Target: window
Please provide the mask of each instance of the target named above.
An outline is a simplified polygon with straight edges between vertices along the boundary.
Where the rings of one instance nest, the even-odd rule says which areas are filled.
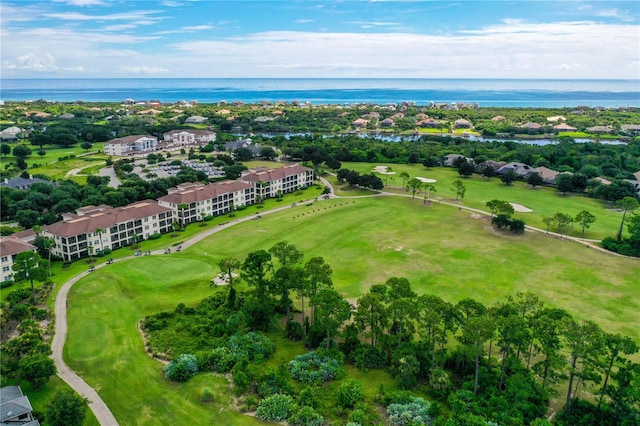
[[[1,258],[1,262],[6,262],[8,261],[8,257],[6,256],[4,256]]]
[[[3,272],[6,272],[10,270],[9,266],[5,266],[2,268]]]

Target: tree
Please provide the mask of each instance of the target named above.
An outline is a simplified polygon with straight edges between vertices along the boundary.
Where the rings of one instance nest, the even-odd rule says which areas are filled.
[[[419,190],[422,184],[422,182],[416,178],[411,178],[407,183],[407,187],[406,189],[412,193],[412,198],[415,198],[415,195]]]
[[[18,158],[24,160],[24,159],[32,154],[32,152],[30,148],[23,144],[18,145],[14,146],[13,151],[13,155]]]
[[[474,173],[475,169],[474,165],[470,162],[466,161],[459,163],[458,170],[458,172],[460,176],[467,177],[471,176]]]
[[[329,350],[333,335],[337,334],[340,326],[351,317],[351,312],[350,305],[339,292],[332,288],[328,287],[324,287],[317,292],[311,299],[315,308],[314,327],[318,327],[322,329],[326,332],[327,346]]]
[[[506,171],[506,172],[502,174],[500,178],[502,182],[506,185],[510,185],[515,181],[517,180],[518,176],[516,172],[511,169],[510,169]]]
[[[14,278],[16,281],[23,280],[29,280],[31,285],[33,305],[37,304],[36,295],[34,284],[34,280],[42,281],[46,280],[47,276],[48,265],[47,261],[41,258],[39,254],[30,251],[26,251],[17,255],[11,268],[15,271]]]
[[[373,348],[383,335],[385,329],[388,325],[388,318],[386,309],[380,295],[375,293],[369,292],[358,299],[357,309],[354,315],[354,320],[358,328],[359,332],[364,334],[365,338],[370,336],[371,344]]]
[[[638,352],[639,348],[637,344],[631,338],[617,334],[604,333],[603,346],[604,351],[603,355],[604,359],[602,365],[605,377],[597,407],[600,407],[602,403],[604,395],[607,394],[607,384],[612,371],[613,366],[621,354],[630,355]]]
[[[277,243],[269,249],[269,253],[279,261],[282,266],[291,266],[300,263],[302,260],[304,255],[296,246],[285,241],[282,241]]]
[[[569,215],[561,212],[556,212],[554,216],[554,221],[557,227],[558,232],[562,237],[573,223],[573,218]]]
[[[188,204],[184,203],[180,203],[177,207],[179,212],[180,226],[182,228],[184,228],[185,224],[185,211],[188,207]]]
[[[599,375],[594,375],[595,367],[595,361],[601,353],[602,343],[602,332],[598,325],[592,321],[585,321],[577,322],[571,318],[565,318],[562,323],[561,329],[565,344],[570,353],[570,359],[569,380],[564,411],[570,411],[571,405],[571,401],[575,396],[581,380],[599,380]],[[574,389],[574,381],[577,376],[580,379]]]
[[[430,200],[433,193],[437,192],[436,188],[433,184],[424,182],[422,185],[422,187],[425,199],[425,203],[431,204]]]
[[[564,194],[565,196],[567,192],[570,192],[574,190],[572,175],[567,173],[562,173],[557,176],[555,182],[557,189]]]
[[[410,177],[410,175],[406,172],[404,171],[399,174],[400,179],[401,177],[402,179],[402,188],[405,188],[405,183]]]
[[[104,244],[102,239],[102,235],[105,233],[105,229],[103,228],[97,228],[95,231],[96,234],[98,234],[100,244],[100,248],[101,252],[104,251]]]
[[[270,146],[266,146],[261,148],[260,152],[260,156],[264,159],[269,161],[273,160],[277,158],[277,154],[275,150],[271,147]]]
[[[230,290],[233,288],[234,278],[234,271],[241,267],[242,264],[241,261],[233,257],[225,257],[220,260],[218,264],[221,270],[221,273],[229,286]]]
[[[332,287],[332,281],[331,277],[332,273],[332,269],[327,263],[326,265],[324,258],[320,257],[313,257],[304,265],[305,279],[302,285],[303,290],[302,295],[308,296],[310,300],[311,310],[311,321],[314,322],[315,307],[312,299],[320,288],[325,287]],[[304,317],[304,299],[302,299],[302,303],[303,319]]]
[[[632,212],[639,208],[640,208],[640,205],[636,199],[632,197],[624,197],[616,202],[615,205],[617,209],[621,210],[623,214],[621,222],[617,236],[617,240],[618,242],[622,241],[623,228],[627,212]]]
[[[484,353],[484,344],[493,336],[495,325],[492,318],[485,316],[480,316],[468,319],[463,326],[462,333],[460,340],[463,345],[463,351],[467,357],[473,359],[475,363],[474,386],[474,395],[477,395],[478,389],[480,364],[480,360]]]
[[[424,159],[422,163],[423,165],[426,169],[431,169],[429,168],[434,167],[438,164],[435,158],[434,158],[430,156]]]
[[[556,220],[555,216],[542,216],[542,220],[543,222],[546,226],[546,233],[548,234],[551,227],[555,224],[555,220]]]
[[[8,144],[3,144],[0,144],[0,154],[4,155],[5,157],[9,155],[11,152],[11,146]]]
[[[466,187],[463,183],[463,182],[458,179],[453,182],[452,185],[451,191],[455,193],[456,195],[456,200],[461,199],[463,199],[466,192]]]
[[[241,278],[246,281],[248,285],[255,287],[259,299],[265,299],[269,282],[267,274],[271,271],[272,267],[271,260],[271,256],[266,250],[260,250],[249,253],[247,256],[241,267]]]
[[[253,159],[253,153],[251,149],[242,147],[243,148],[239,148],[234,151],[234,158],[238,161],[242,162],[245,161],[249,161]]]
[[[78,395],[74,392],[70,390],[64,390],[56,393],[50,403],[47,405],[46,414],[47,423],[53,426],[81,426],[84,422],[84,420],[88,406],[88,400]]]
[[[84,142],[81,144],[81,148],[85,150],[88,150],[92,148],[92,143],[88,142]]]
[[[490,178],[495,176],[496,175],[496,171],[493,167],[489,166],[487,166],[483,168],[482,173],[483,176],[489,179]]]
[[[589,228],[591,224],[595,222],[596,221],[596,217],[592,214],[589,212],[585,210],[583,210],[577,214],[575,218],[575,222],[579,224],[582,228],[582,236],[584,239],[585,229]]]
[[[46,355],[42,353],[33,354],[24,356],[19,362],[19,371],[20,377],[24,379],[33,385],[34,389],[39,389],[48,381],[50,377],[56,374],[56,369],[54,361]]]
[[[495,199],[486,203],[486,206],[490,209],[491,213],[495,216],[499,214],[503,214],[509,217],[511,217],[515,212],[514,208],[509,202]]]
[[[540,175],[539,173],[533,173],[529,175],[527,179],[527,183],[533,188],[540,185],[544,182],[544,180]]]

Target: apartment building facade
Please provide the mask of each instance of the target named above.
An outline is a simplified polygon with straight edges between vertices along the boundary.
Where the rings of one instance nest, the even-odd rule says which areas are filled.
[[[216,133],[208,130],[192,129],[184,129],[182,130],[174,130],[164,133],[163,138],[165,143],[173,145],[188,147],[199,147],[207,145],[210,142],[214,142],[216,139]]]
[[[252,185],[246,182],[227,180],[206,185],[199,183],[185,183],[169,189],[169,194],[158,199],[159,205],[171,209],[175,212],[177,220],[183,225],[193,222],[202,220],[205,216],[215,216],[227,213],[238,207],[253,204],[255,200],[255,193]]]
[[[24,252],[31,251],[35,251],[36,247],[15,237],[7,236],[2,236],[0,239],[0,282],[12,281],[14,272],[13,269],[13,265],[17,256],[18,255]]]
[[[145,239],[154,234],[162,234],[172,230],[175,219],[173,210],[159,205],[155,200],[145,200],[122,207],[114,208],[106,205],[94,206],[87,206],[77,210],[76,214],[63,214],[63,220],[44,227],[43,235],[52,238],[56,242],[51,254],[61,257],[65,261],[72,261],[106,249],[115,249],[132,244],[139,239]]]
[[[242,175],[240,180],[248,183],[252,185],[255,191],[256,198],[261,197],[262,199],[276,197],[280,194],[283,194],[295,191],[301,188],[313,185],[314,173],[313,169],[296,164],[292,164],[276,169],[258,169],[252,170]]]
[[[151,152],[157,149],[158,145],[158,140],[156,137],[148,135],[133,135],[107,141],[104,145],[104,151],[106,155],[123,156],[133,155],[146,152]]]

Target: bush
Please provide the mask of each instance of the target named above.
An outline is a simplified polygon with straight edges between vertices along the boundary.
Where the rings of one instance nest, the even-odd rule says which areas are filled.
[[[236,359],[245,358],[251,361],[258,361],[268,359],[273,353],[275,349],[275,345],[271,342],[267,336],[259,332],[250,332],[243,335],[235,334],[230,337],[226,346],[236,357]]]
[[[199,397],[201,402],[213,402],[214,398],[214,394],[212,390],[208,387],[203,387],[200,391]]]
[[[303,335],[303,328],[301,323],[293,320],[289,320],[286,325],[285,332],[285,337],[293,341],[298,341],[302,339]]]
[[[201,370],[207,370],[214,371],[218,373],[225,373],[230,371],[236,363],[237,359],[234,353],[226,347],[218,347],[203,355],[199,361],[199,366]]]
[[[369,369],[383,369],[386,365],[386,360],[383,353],[376,348],[372,347],[368,345],[361,345],[355,352],[355,365],[358,369],[362,370]]]
[[[268,397],[260,401],[257,408],[256,413],[257,418],[265,421],[276,422],[282,421],[288,418],[291,414],[295,406],[293,398],[289,395],[277,394]]]
[[[341,384],[338,390],[338,403],[341,407],[346,408],[353,408],[356,404],[364,399],[364,386],[358,381],[354,379],[349,379]]]
[[[429,414],[430,404],[424,400],[425,399],[413,397],[409,403],[392,403],[386,408],[390,423],[397,426],[427,426],[433,424],[433,420]]]
[[[315,352],[311,351],[306,354],[296,356],[293,360],[289,362],[289,369],[293,378],[305,384],[317,384],[344,377],[345,372],[338,360],[327,356],[321,356]]]
[[[277,369],[270,367],[257,379],[257,391],[260,396],[265,397],[276,394],[294,394],[295,390],[291,384],[286,369],[283,365],[281,368]]]
[[[296,426],[322,426],[324,419],[322,415],[316,412],[313,408],[308,406],[304,406],[289,418],[289,424]]]
[[[157,233],[156,233],[149,235],[148,240],[156,240],[160,238],[161,238],[161,234]]]
[[[198,363],[196,357],[191,354],[180,354],[177,359],[172,361],[164,367],[165,377],[169,380],[180,382],[186,382],[198,372]]]
[[[46,418],[49,424],[53,426],[79,426],[83,424],[88,404],[88,400],[78,395],[74,392],[70,390],[64,390],[56,393],[51,401],[47,406],[46,413]]]

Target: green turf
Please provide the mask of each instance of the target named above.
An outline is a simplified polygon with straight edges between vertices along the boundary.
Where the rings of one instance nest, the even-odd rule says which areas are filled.
[[[402,192],[403,179],[399,175],[404,171],[412,177],[423,177],[438,180],[434,185],[437,191],[434,195],[435,199],[455,200],[455,194],[451,191],[452,181],[459,179],[463,182],[467,189],[462,203],[466,206],[481,209],[487,211],[486,202],[495,199],[521,204],[534,211],[525,213],[516,212],[515,218],[522,219],[529,225],[544,229],[547,229],[542,220],[542,216],[552,216],[558,211],[574,217],[582,210],[587,210],[596,216],[596,221],[585,233],[585,238],[601,240],[608,236],[615,236],[621,221],[622,215],[612,209],[608,203],[576,194],[564,195],[551,187],[537,187],[533,189],[518,181],[509,186],[502,183],[498,176],[488,179],[478,175],[468,178],[460,177],[456,169],[439,167],[427,169],[420,164],[381,164],[359,163],[342,163],[343,167],[363,173],[371,173],[376,165],[390,166],[396,175],[379,175],[386,184],[385,191]],[[576,223],[569,235],[581,237],[581,229]]]
[[[137,324],[145,315],[172,308],[179,302],[193,303],[210,294],[209,281],[218,272],[217,263],[221,257],[234,256],[242,259],[252,250],[269,248],[277,241],[286,240],[298,246],[308,257],[323,256],[333,269],[334,286],[350,298],[357,298],[373,284],[383,282],[390,276],[407,276],[416,292],[436,294],[453,303],[467,296],[490,304],[518,291],[536,292],[549,306],[565,308],[576,317],[592,319],[608,331],[625,333],[640,342],[640,302],[637,278],[640,274],[640,261],[618,257],[542,234],[508,235],[495,232],[487,221],[472,217],[469,213],[444,205],[423,206],[422,200],[396,197],[376,197],[317,202],[263,217],[260,221],[248,221],[218,233],[178,254],[137,258],[100,270],[81,281],[72,289],[68,303],[70,329],[64,356],[70,366],[95,387],[122,424],[206,424],[224,419],[228,424],[251,423],[255,420],[229,411],[227,401],[199,404],[196,395],[202,385],[224,395],[224,384],[206,376],[185,384],[168,383],[162,376],[162,365],[145,354]],[[289,348],[273,360],[277,364],[297,351]]]

